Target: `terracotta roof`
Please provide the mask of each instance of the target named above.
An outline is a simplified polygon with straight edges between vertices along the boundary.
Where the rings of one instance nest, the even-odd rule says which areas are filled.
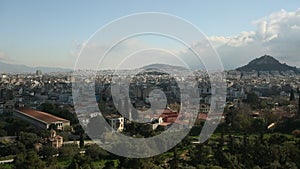
[[[158,113],[163,114],[178,114],[178,113],[173,111],[170,109],[167,108],[162,110],[157,110]]]
[[[69,120],[64,119],[47,113],[40,111],[35,110],[28,108],[23,108],[18,110],[24,114],[37,119],[43,121],[47,123],[51,123],[60,121],[65,122],[69,122]]]
[[[199,113],[198,115],[198,119],[205,120],[207,119],[208,115],[204,113]]]

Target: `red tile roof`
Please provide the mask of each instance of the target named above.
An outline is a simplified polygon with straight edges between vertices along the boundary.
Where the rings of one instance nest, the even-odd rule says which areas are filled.
[[[199,113],[198,115],[198,119],[202,120],[206,120],[208,116],[208,115],[204,113]]]
[[[60,121],[63,122],[69,122],[69,120],[64,119],[47,113],[40,111],[35,110],[28,108],[23,108],[18,111],[22,112],[24,114],[37,119],[43,121],[47,123],[51,123]]]

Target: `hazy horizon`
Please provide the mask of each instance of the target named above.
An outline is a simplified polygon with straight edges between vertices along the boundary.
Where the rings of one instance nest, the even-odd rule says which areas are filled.
[[[269,4],[267,1],[247,2],[232,1],[230,2],[217,2],[213,1],[204,3],[195,1],[190,2],[170,1],[154,1],[153,3],[133,1],[130,3],[118,2],[114,1],[110,2],[77,3],[79,1],[52,2],[35,2],[33,6],[26,2],[0,1],[0,17],[2,24],[0,34],[0,61],[12,64],[20,64],[32,67],[53,67],[73,69],[80,50],[84,45],[89,45],[87,39],[102,26],[120,17],[135,13],[152,11],[166,13],[178,16],[190,22],[206,35],[219,55],[225,69],[230,70],[244,65],[253,59],[268,54],[276,58],[281,62],[293,66],[300,67],[300,57],[298,57],[300,40],[300,3],[297,1],[290,1],[286,3],[279,1],[273,1]],[[160,47],[167,47],[176,50],[179,57],[185,58],[184,49],[177,44],[168,40],[161,40],[154,36],[145,38],[135,38],[123,44],[121,50],[115,52],[120,53],[135,45],[146,46],[152,43]],[[192,44],[197,48],[201,41]],[[135,65],[140,65],[144,59],[140,62],[136,61]],[[189,8],[181,8],[184,4]],[[170,60],[170,65],[175,64]],[[256,9],[254,14],[252,9]]]

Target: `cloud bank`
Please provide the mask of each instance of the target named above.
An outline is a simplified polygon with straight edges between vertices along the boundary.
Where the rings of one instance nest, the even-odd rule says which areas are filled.
[[[284,10],[270,14],[270,15],[252,22],[252,24],[256,25],[256,30],[242,32],[234,36],[211,36],[207,38],[215,48],[219,55],[225,69],[234,69],[246,64],[253,59],[261,56],[265,54],[271,55],[279,60],[290,65],[300,67],[300,8],[296,11],[292,12],[288,12]],[[171,46],[172,42],[168,40],[158,39],[157,44],[153,43],[149,44],[147,39],[139,38],[133,38],[121,44],[113,50],[110,56],[104,60],[106,67],[103,68],[108,69],[117,66],[120,58],[125,58],[124,53],[134,53],[136,49],[151,47],[161,47],[174,53],[180,57],[193,67],[199,67],[199,65],[193,65],[193,63],[198,63],[191,59],[190,52],[186,49],[179,48],[177,44]],[[94,62],[99,62],[99,56],[95,54],[105,49],[107,47],[85,41],[81,44],[74,40],[73,45],[75,49],[70,52],[71,55],[78,56],[79,52],[82,47],[85,47],[91,55],[97,56],[97,58],[92,58]],[[209,57],[213,54],[208,49],[207,42],[198,41],[190,46],[194,48],[203,49],[200,57]],[[142,58],[149,58],[154,55],[157,57],[165,57],[166,54],[157,51],[153,53],[149,52],[143,53]],[[144,59],[134,59],[129,66],[135,67],[143,65]],[[175,60],[170,59],[170,64],[180,65],[177,63],[171,61]],[[83,67],[88,66],[88,63],[82,63]],[[151,37],[149,41],[153,41],[153,37]],[[163,42],[165,45],[160,46]],[[1,52],[0,54],[0,60],[1,58]],[[85,62],[83,59],[81,62]]]
[[[296,11],[292,12],[288,12],[284,10],[274,13],[266,17],[260,19],[252,22],[257,26],[257,29],[254,31],[243,32],[235,36],[226,37],[222,36],[213,36],[208,38],[215,47],[219,54],[222,60],[224,67],[228,69],[232,69],[240,66],[245,64],[251,60],[255,58],[265,54],[269,54],[275,57],[281,61],[289,64],[295,66],[299,67],[300,65],[300,8]]]
[[[10,62],[14,60],[8,56],[5,52],[1,51],[0,52],[0,61],[3,62],[1,61],[6,62]]]

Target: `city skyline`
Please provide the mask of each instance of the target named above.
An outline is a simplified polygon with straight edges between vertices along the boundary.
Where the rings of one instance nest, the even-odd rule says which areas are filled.
[[[128,1],[95,1],[84,2],[79,0],[51,1],[26,0],[28,1],[2,0],[0,6],[0,168],[11,169],[76,169],[80,168],[93,169],[182,169],[209,169],[236,168],[243,169],[300,168],[300,56],[300,4],[298,0],[248,1],[233,0],[228,2],[214,0],[205,2],[194,0],[186,2],[178,0]]]

